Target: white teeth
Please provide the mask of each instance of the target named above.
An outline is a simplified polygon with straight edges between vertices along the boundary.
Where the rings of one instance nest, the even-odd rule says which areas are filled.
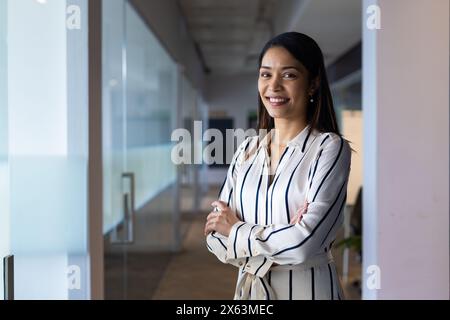
[[[278,103],[287,102],[288,99],[282,98],[270,98],[270,102],[273,103]]]

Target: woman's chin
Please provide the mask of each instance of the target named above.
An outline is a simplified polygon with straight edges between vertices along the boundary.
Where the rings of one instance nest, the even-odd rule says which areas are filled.
[[[280,118],[287,118],[287,115],[286,110],[271,110],[268,112],[271,117],[275,119]]]

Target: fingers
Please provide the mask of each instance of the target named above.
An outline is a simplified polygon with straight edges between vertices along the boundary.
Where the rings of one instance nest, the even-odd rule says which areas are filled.
[[[207,220],[205,224],[205,235],[209,234],[210,232],[215,231],[215,226],[218,222],[221,215],[221,212],[216,212],[212,211],[214,212],[209,213],[206,220]]]
[[[205,225],[204,232],[205,236],[214,231],[218,231],[216,229],[216,221],[208,221]]]
[[[212,228],[212,221],[207,221],[205,224],[204,231],[205,235],[209,234],[210,232],[215,231]]]
[[[208,235],[213,231],[215,230],[212,230],[208,223],[206,225],[205,223],[204,234],[206,236]]]
[[[216,229],[221,229],[223,225],[229,223],[230,218],[230,214],[234,213],[230,209],[225,202],[218,200],[212,203],[211,205],[217,208],[220,211],[213,211],[209,213],[206,219],[207,220],[205,225],[204,232],[206,236],[213,231],[220,232]]]
[[[293,216],[290,222],[290,224],[295,224],[299,221],[298,220],[299,217],[297,213],[294,217]]]
[[[211,205],[218,208],[220,210],[224,211],[228,209],[229,208],[225,202],[218,200],[216,201],[214,201]]]
[[[302,204],[302,207],[300,207],[293,218],[291,219],[290,224],[294,224],[299,223],[302,219],[304,214],[306,214],[308,210],[308,204],[306,201],[303,206]]]
[[[214,212],[210,212],[207,217],[206,220],[208,221],[212,219],[217,218],[220,214],[220,212],[216,212],[212,211]]]

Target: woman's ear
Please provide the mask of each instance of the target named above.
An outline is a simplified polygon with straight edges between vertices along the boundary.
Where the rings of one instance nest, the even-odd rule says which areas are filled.
[[[309,92],[310,95],[314,95],[319,87],[320,84],[319,77],[318,75],[317,77],[310,81]]]

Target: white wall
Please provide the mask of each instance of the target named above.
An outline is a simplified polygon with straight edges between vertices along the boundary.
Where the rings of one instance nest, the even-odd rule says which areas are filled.
[[[381,7],[381,30],[368,30],[363,19],[363,78],[364,98],[363,102],[365,135],[364,174],[364,237],[363,252],[364,270],[371,264],[379,265],[381,273],[381,289],[371,291],[366,285],[367,273],[363,283],[363,297],[383,299],[448,299],[449,295],[449,97],[449,2],[445,0],[428,1],[424,0],[371,1],[365,0],[362,13],[366,18],[365,10],[369,4],[376,3]]]

